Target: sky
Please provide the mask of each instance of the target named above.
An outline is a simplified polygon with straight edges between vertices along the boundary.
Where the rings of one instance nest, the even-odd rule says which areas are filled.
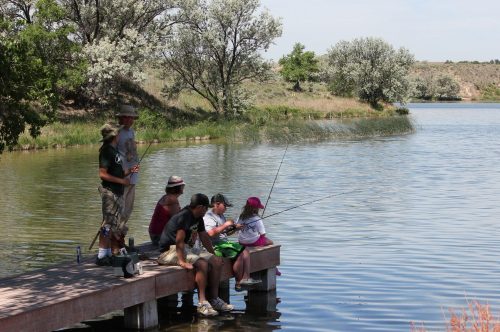
[[[326,54],[331,47],[341,40],[349,41],[361,37],[379,37],[396,48],[405,47],[420,61],[441,62],[448,60],[455,61],[487,61],[500,58],[500,0],[261,0],[261,6],[267,8],[273,17],[280,17],[283,25],[283,33],[263,56],[267,59],[277,60],[292,51],[293,45],[298,42],[305,44],[305,51],[313,51],[318,55]]]

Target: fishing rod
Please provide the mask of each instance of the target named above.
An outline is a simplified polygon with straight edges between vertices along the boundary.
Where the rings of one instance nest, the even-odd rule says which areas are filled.
[[[280,214],[299,207],[317,202],[331,197],[339,196],[352,193],[354,192],[361,191],[361,189],[355,189],[355,190],[332,194],[304,203],[294,206],[290,207],[280,211],[261,218],[257,220],[255,220],[245,224],[245,225],[249,225],[261,220]],[[230,235],[234,234],[236,231],[236,227],[234,227],[234,228],[227,231],[227,234]]]
[[[287,208],[278,212],[269,215],[264,217],[261,217],[261,219],[265,219],[285,212],[290,210],[320,201],[331,197],[339,196],[352,193],[354,192],[361,191],[361,189],[357,189],[355,190],[338,193],[328,195],[311,201]],[[255,220],[251,223],[256,222]]]
[[[271,196],[271,194],[278,176],[283,162],[289,145],[288,141],[284,152],[279,166],[276,174],[272,185],[268,196],[263,209],[261,216],[264,217],[265,211],[268,203]]]
[[[149,149],[153,142],[152,139],[149,143],[149,144],[144,152],[138,162],[138,166],[139,165]]]

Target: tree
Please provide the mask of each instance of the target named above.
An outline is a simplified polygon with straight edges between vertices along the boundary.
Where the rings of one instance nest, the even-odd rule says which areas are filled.
[[[315,80],[314,74],[319,72],[318,60],[315,57],[314,52],[310,51],[304,52],[305,46],[297,42],[294,46],[293,50],[290,54],[283,57],[278,61],[281,66],[280,73],[286,81],[294,83],[293,90],[296,91],[301,91],[300,83],[306,81],[311,81]]]
[[[88,95],[101,100],[106,100],[117,92],[119,84],[125,80],[140,82],[145,78],[143,65],[151,61],[156,54],[158,42],[169,30],[169,26],[174,22],[171,10],[175,8],[177,0],[103,0],[99,1],[77,0],[60,0],[66,11],[66,19],[75,26],[74,38],[83,46],[82,57],[89,63],[87,74],[87,81],[84,92]]]
[[[329,64],[331,68],[330,87],[334,94],[343,95],[356,95],[360,100],[368,102],[373,108],[380,108],[379,102],[398,102],[405,103],[410,92],[409,70],[414,62],[414,57],[404,47],[396,51],[391,45],[378,38],[362,38],[351,41],[341,41],[328,51]]]
[[[442,75],[437,78],[435,82],[436,90],[436,98],[439,100],[459,100],[460,85],[453,77],[446,75]]]
[[[32,136],[38,135],[41,127],[54,116],[54,111],[60,99],[61,92],[81,83],[77,78],[79,62],[74,60],[71,55],[77,52],[76,44],[68,38],[71,28],[63,22],[63,11],[54,0],[39,0],[34,5],[33,1],[3,1],[0,17],[0,91],[0,153],[6,147],[10,149],[16,145],[19,136],[27,127]]]
[[[242,93],[239,89],[242,82],[249,79],[264,79],[270,67],[269,63],[262,60],[259,51],[268,49],[274,39],[281,35],[281,24],[279,20],[274,18],[265,10],[258,15],[259,0],[195,0],[190,2],[183,2],[180,15],[185,18],[185,22],[175,26],[173,33],[167,41],[163,50],[163,69],[167,75],[172,75],[173,85],[169,87],[169,91],[189,89],[204,97],[218,113],[226,115],[237,112],[241,101]]]

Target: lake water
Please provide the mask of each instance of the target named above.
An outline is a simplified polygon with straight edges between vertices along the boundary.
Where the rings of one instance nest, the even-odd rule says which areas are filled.
[[[500,294],[497,290],[500,267],[498,219],[500,212],[500,104],[410,104],[410,111],[418,129],[413,134],[392,137],[293,144],[289,146],[266,210],[267,215],[298,205],[304,206],[265,219],[268,237],[281,244],[282,277],[278,277],[278,310],[257,315],[245,312],[244,293],[231,292],[231,301],[238,309],[232,316],[208,321],[177,318],[173,328],[162,327],[161,331],[225,330],[270,331],[281,329],[292,331],[410,331],[410,322],[424,325],[428,331],[445,331],[450,308],[461,309],[474,299],[489,305],[495,318],[500,315]],[[1,189],[0,196],[0,225],[3,234],[0,243],[0,273],[3,277],[75,258],[75,247],[80,244],[85,252],[100,223],[100,199],[98,195],[97,146],[50,151],[4,153],[0,158]],[[285,145],[228,145],[211,144],[153,145],[143,161],[135,209],[130,223],[130,234],[138,243],[148,240],[147,227],[156,201],[163,193],[166,179],[173,174],[182,176],[188,184],[180,202],[187,203],[191,194],[224,192],[235,205],[227,214],[236,217],[248,195],[260,196],[265,203],[285,150]],[[111,329],[120,329],[119,321]]]

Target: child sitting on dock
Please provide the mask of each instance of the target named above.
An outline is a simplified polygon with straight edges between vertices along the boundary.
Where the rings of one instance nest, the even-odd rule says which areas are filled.
[[[238,239],[239,243],[245,246],[264,246],[273,244],[273,241],[267,238],[263,222],[260,216],[258,215],[259,209],[263,209],[264,207],[258,197],[249,197],[238,219],[237,224],[243,225],[238,234]]]
[[[225,215],[226,209],[232,205],[222,193],[218,193],[211,198],[211,204],[212,208],[208,210],[203,218],[206,231],[210,237],[216,255],[222,257],[228,257],[231,259],[233,272],[236,280],[235,289],[238,291],[242,290],[242,286],[251,286],[260,283],[260,280],[255,280],[250,277],[250,255],[243,245],[236,242],[229,241],[227,234],[230,230],[242,228],[244,225],[235,225],[233,219],[226,219]]]
[[[237,221],[237,225],[242,225],[239,232],[238,237],[239,243],[247,247],[262,246],[272,245],[273,241],[266,237],[266,231],[262,219],[259,215],[259,209],[263,209],[264,207],[258,197],[249,197]],[[276,275],[281,275],[280,271],[276,268]]]

